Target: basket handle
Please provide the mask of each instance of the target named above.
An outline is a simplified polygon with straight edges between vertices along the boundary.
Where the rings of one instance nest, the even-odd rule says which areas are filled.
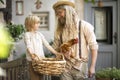
[[[63,53],[62,55],[61,55],[63,60],[65,60]]]

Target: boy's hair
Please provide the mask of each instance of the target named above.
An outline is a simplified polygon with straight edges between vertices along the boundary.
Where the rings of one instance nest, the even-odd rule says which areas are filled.
[[[27,31],[31,31],[31,30],[35,24],[35,23],[39,23],[40,21],[39,17],[35,15],[30,15],[26,17],[25,22],[26,23],[24,23],[27,30]]]

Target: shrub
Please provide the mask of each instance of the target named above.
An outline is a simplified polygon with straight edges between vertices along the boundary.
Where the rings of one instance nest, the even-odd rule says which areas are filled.
[[[117,80],[120,79],[120,69],[118,69],[114,67],[112,68],[105,68],[100,70],[96,72],[96,78],[109,78]]]

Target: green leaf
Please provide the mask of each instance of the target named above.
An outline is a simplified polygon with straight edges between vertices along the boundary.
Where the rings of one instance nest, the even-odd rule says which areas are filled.
[[[1,3],[4,4],[4,1],[2,0],[0,0]]]
[[[112,68],[105,68],[100,70],[96,72],[96,78],[115,78],[115,80],[118,79],[119,80],[120,78],[120,69],[118,69],[114,67]]]
[[[93,2],[91,3],[95,4],[95,0],[83,0],[86,2]]]
[[[83,1],[88,2],[90,0],[85,0]]]
[[[25,32],[25,29],[23,25],[21,24],[17,24],[9,25],[10,24],[7,25],[8,31],[15,40],[16,41],[20,39],[22,39],[21,34]]]
[[[95,4],[95,0],[91,0],[93,4]]]

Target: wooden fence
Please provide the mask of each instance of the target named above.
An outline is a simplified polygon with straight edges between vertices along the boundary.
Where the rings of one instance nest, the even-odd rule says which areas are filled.
[[[30,76],[29,78],[28,66],[27,62],[28,63],[26,59],[25,58],[21,58],[13,61],[2,63],[0,63],[0,65],[4,70],[5,68],[7,76],[5,77],[0,77],[0,80],[29,80]]]
[[[0,63],[0,67],[1,67],[6,70],[6,72],[7,76],[5,77],[0,77],[0,80],[30,80],[29,72],[28,67],[28,61],[24,58],[19,58],[21,59],[17,59],[13,61],[2,63]],[[51,76],[43,75],[43,80],[59,80],[59,77],[57,76]]]

